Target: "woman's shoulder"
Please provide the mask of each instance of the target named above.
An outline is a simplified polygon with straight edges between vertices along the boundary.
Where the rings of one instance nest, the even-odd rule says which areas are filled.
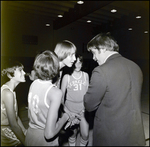
[[[62,77],[65,78],[67,78],[71,76],[70,74],[66,74]]]
[[[54,86],[49,90],[48,95],[50,101],[60,102],[62,97],[62,91],[58,88],[55,86]]]
[[[14,93],[12,91],[11,92],[9,88],[5,88],[5,90],[4,88],[2,93],[1,91],[1,100],[7,103],[9,100],[9,102],[14,99]]]
[[[55,85],[53,86],[52,87],[49,92],[51,94],[49,95],[56,96],[61,96],[62,95],[62,91],[56,86]]]
[[[13,94],[12,90],[11,92],[10,89],[6,88],[2,90],[4,91],[0,94],[2,94],[6,96],[12,96]]]
[[[83,74],[87,76],[88,76],[88,73],[84,71],[82,71]]]
[[[68,80],[71,76],[72,75],[66,74],[63,76],[63,81],[66,81],[67,83]]]
[[[13,94],[14,92],[9,88],[10,87],[6,85],[2,85],[1,90],[1,94],[4,93]]]

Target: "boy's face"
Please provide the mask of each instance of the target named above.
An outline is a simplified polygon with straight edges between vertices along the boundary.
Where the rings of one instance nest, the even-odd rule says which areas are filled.
[[[16,68],[16,70],[14,72],[14,77],[13,75],[12,79],[19,82],[25,82],[25,73],[22,67],[20,67]]]

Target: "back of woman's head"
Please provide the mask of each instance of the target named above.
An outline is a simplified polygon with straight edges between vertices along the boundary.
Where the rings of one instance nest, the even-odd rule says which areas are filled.
[[[23,70],[24,67],[21,63],[15,60],[13,60],[9,59],[8,61],[4,61],[2,65],[1,72],[1,80],[2,80],[1,84],[5,84],[4,83],[10,80],[11,79],[7,76],[10,75],[12,78],[14,75],[14,71],[15,73],[16,68],[22,68]]]
[[[56,47],[55,47],[54,51],[57,55],[60,61],[64,60],[67,56],[71,54],[72,50],[75,50],[76,52],[76,46],[71,42],[67,40],[63,40],[62,42],[57,43]]]
[[[119,47],[116,41],[110,34],[111,33],[101,33],[95,36],[95,37],[91,39],[87,45],[87,48],[90,52],[90,48],[95,48],[99,50],[100,49],[106,48],[106,50],[113,51],[119,51]]]
[[[56,77],[59,72],[59,61],[56,54],[55,53],[48,50],[47,50],[42,53],[37,55],[35,59],[33,67],[35,71],[37,77],[42,80],[51,80],[55,77]]]

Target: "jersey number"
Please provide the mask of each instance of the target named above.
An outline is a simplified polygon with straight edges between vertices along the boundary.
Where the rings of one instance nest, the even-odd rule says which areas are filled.
[[[74,91],[82,90],[82,86],[81,85],[83,84],[74,84]]]
[[[33,98],[32,97],[32,93],[30,93],[29,96],[29,103],[33,109],[33,110],[37,115],[38,111],[39,97],[36,95],[34,95]],[[32,99],[32,100],[31,102],[31,97]]]

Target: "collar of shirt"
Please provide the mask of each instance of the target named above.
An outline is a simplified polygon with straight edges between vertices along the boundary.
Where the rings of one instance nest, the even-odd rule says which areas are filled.
[[[115,54],[117,54],[119,53],[115,51],[113,52],[106,57],[104,61],[104,64],[106,62],[109,57]]]

